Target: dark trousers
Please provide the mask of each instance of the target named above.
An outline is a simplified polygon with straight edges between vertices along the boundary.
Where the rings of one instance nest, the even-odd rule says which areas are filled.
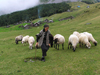
[[[47,47],[47,45],[43,43],[41,46],[42,52],[42,56],[46,56],[46,52],[48,51],[49,47],[48,45]]]

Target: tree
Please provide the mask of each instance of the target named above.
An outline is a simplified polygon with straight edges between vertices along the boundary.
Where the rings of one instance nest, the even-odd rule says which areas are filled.
[[[82,0],[82,2],[89,4],[94,4],[95,3],[94,0]]]
[[[78,0],[78,2],[81,2],[83,0]]]
[[[40,2],[45,3],[51,0],[40,0]]]
[[[22,21],[26,20],[29,21],[30,19],[33,20],[37,18],[46,17],[46,16],[50,16],[56,13],[60,13],[66,11],[72,7],[68,5],[70,4],[67,4],[64,2],[60,3],[56,3],[50,4],[44,4],[28,9],[23,11],[19,11],[9,14],[0,16],[0,26],[3,26],[16,23]]]

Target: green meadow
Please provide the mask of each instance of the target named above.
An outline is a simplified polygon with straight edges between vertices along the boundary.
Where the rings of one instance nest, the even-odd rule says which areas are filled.
[[[45,20],[46,18],[50,20],[51,19],[55,20],[54,21],[53,23],[49,23],[50,28],[49,29],[53,35],[58,34],[60,34],[64,36],[66,41],[65,42],[64,46],[64,50],[62,50],[62,46],[61,44],[59,50],[57,50],[54,48],[49,48],[47,55],[45,58],[46,61],[44,62],[40,61],[42,54],[42,53],[41,49],[35,49],[35,44],[32,46],[34,46],[32,50],[29,49],[29,45],[28,44],[25,46],[19,42],[20,43],[16,45],[15,42],[15,37],[19,35],[23,35],[23,36],[27,35],[32,36],[36,39],[35,35],[42,29],[43,29],[43,25],[42,25],[38,27],[34,27],[30,29],[24,30],[25,29],[20,29],[17,27],[21,25],[11,25],[11,27],[10,28],[0,27],[0,75],[100,75],[100,43],[99,45],[100,39],[99,40],[100,36],[100,3],[93,4],[89,4],[90,8],[85,8],[89,5],[81,2],[73,2],[75,3],[70,3],[72,12],[65,12],[57,14],[55,14],[49,17],[43,17],[42,19]],[[72,49],[68,49],[68,40],[69,36],[75,31],[82,32],[88,32],[92,33],[92,34],[99,44],[96,47],[91,41],[91,47],[90,49],[83,47],[79,47],[79,44],[78,44],[75,52],[74,53]],[[74,19],[59,21],[58,20],[69,16],[73,16],[74,18]],[[35,19],[37,20],[33,20],[34,23],[40,20],[40,19]],[[80,8],[77,8],[78,5],[80,5]],[[35,53],[36,55],[36,61],[35,58]],[[27,60],[27,62],[24,61]],[[24,23],[23,25],[25,25]],[[36,41],[35,42],[36,44]]]

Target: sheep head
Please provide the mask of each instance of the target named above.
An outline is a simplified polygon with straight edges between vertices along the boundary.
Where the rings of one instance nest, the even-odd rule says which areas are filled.
[[[93,42],[94,45],[97,46],[97,42],[95,42],[97,41]]]
[[[76,47],[73,46],[73,52],[75,52]]]
[[[58,39],[57,37],[54,41],[55,45],[56,43],[57,45]]]
[[[90,49],[91,45],[88,41],[88,43],[86,45],[87,48]]]
[[[15,40],[16,44],[18,44],[18,42],[19,41]]]

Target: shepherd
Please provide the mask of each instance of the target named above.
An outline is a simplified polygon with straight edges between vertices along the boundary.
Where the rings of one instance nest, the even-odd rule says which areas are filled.
[[[49,30],[49,25],[45,24],[47,25],[44,25],[44,28],[39,32],[41,33],[37,34],[37,39],[36,48],[37,46],[41,47],[42,51],[42,56],[41,61],[45,61],[45,56],[47,56],[46,52],[49,50],[50,44],[49,35],[51,34]]]

